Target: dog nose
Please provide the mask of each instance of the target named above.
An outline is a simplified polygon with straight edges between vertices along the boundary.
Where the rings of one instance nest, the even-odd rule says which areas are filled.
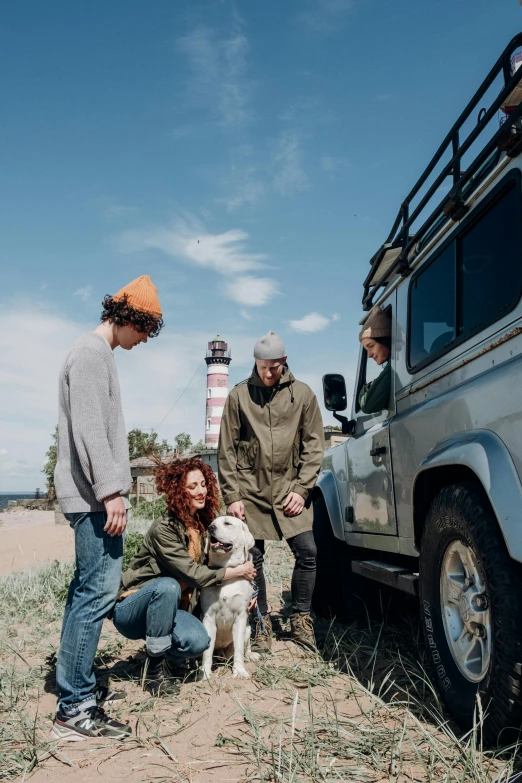
[[[212,534],[215,532],[216,527],[214,523],[213,523],[209,526],[208,531],[211,535]]]

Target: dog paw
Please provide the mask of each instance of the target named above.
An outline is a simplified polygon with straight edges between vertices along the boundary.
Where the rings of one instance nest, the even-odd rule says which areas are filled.
[[[242,678],[246,679],[250,678],[250,674],[243,668],[233,668],[233,677],[236,678]]]
[[[261,656],[259,653],[250,651],[246,653],[246,657],[248,661],[256,661],[260,660]]]
[[[194,678],[194,680],[200,682],[198,681],[210,680],[211,676],[211,670],[208,671],[204,669],[199,669],[196,674]]]

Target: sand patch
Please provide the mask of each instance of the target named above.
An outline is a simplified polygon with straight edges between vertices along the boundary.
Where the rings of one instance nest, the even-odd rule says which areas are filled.
[[[32,567],[39,567],[54,560],[65,562],[74,560],[74,536],[72,530],[67,525],[54,525],[54,511],[34,511],[20,510],[0,513],[0,576]]]

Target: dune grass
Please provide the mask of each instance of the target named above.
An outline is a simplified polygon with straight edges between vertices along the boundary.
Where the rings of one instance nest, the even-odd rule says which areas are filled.
[[[318,652],[304,653],[288,643],[284,655],[263,658],[253,673],[259,694],[276,694],[280,710],[264,713],[250,692],[234,689],[241,730],[228,734],[224,728],[211,740],[222,752],[244,762],[248,772],[244,780],[284,783],[351,781],[370,783],[417,781],[436,783],[522,783],[518,768],[518,745],[489,751],[480,746],[480,712],[474,729],[463,735],[448,718],[426,673],[415,607],[394,615],[383,606],[383,612],[346,625],[317,621]],[[73,566],[56,562],[42,569],[21,572],[0,578],[0,780],[24,779],[51,753],[67,763],[66,751],[47,741],[50,717],[39,714],[35,707],[55,658],[61,617]],[[287,545],[276,543],[267,548],[266,573],[280,637],[288,640],[288,589],[292,564]],[[158,743],[159,729],[144,713],[136,741]],[[112,634],[100,654],[98,663],[117,660],[123,642]],[[149,522],[131,524],[130,534],[143,533]],[[176,709],[183,709],[182,697],[189,713],[191,695],[176,698]]]

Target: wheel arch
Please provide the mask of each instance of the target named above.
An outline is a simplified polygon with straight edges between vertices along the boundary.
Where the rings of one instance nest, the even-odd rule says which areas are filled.
[[[431,503],[444,486],[462,482],[472,482],[488,504],[497,520],[509,553],[513,559],[522,562],[522,524],[517,517],[522,506],[522,487],[512,459],[503,441],[493,432],[484,429],[462,433],[439,443],[430,452],[421,464],[413,485],[413,515],[415,544],[419,551],[425,520]]]
[[[326,507],[334,536],[344,542],[345,540],[343,516],[338,492],[335,477],[332,472],[327,470],[320,472],[314,492],[314,498],[319,495],[323,497]]]

